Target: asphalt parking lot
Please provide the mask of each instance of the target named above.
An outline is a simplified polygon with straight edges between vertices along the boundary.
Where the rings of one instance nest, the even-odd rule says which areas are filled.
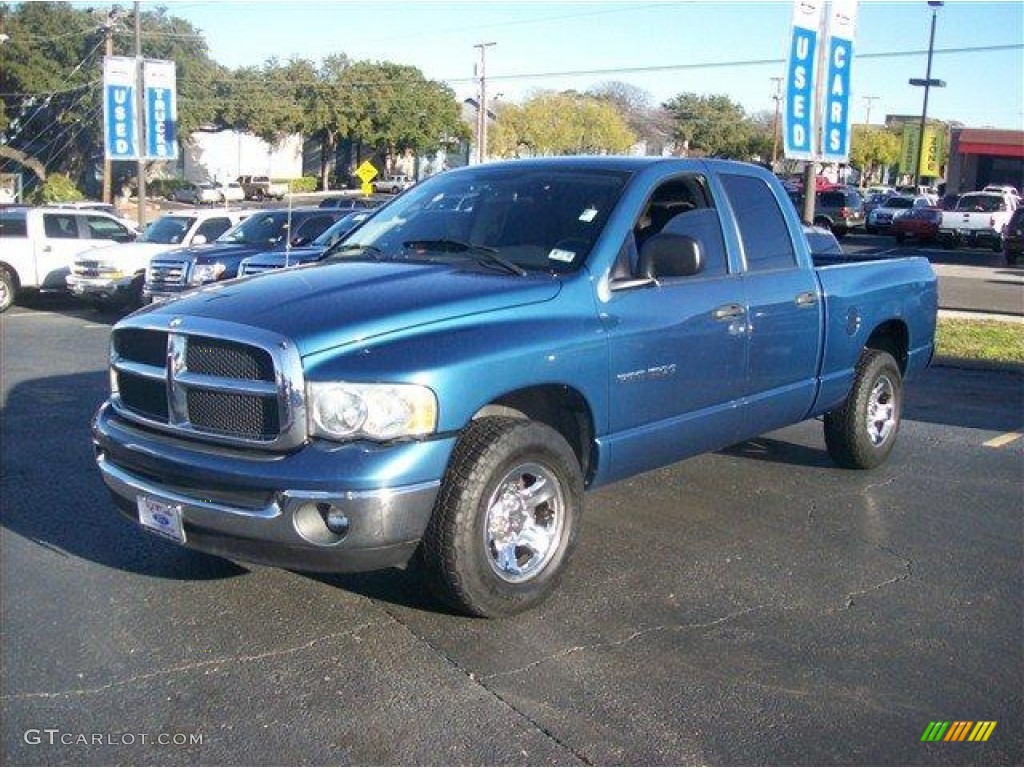
[[[889,464],[867,474],[838,470],[828,462],[818,422],[810,422],[591,493],[575,562],[559,592],[539,611],[498,623],[450,615],[424,593],[413,574],[397,571],[331,578],[233,564],[148,537],[115,513],[93,464],[87,421],[106,393],[108,317],[60,304],[17,307],[0,317],[2,420],[0,636],[2,640],[2,761],[23,765],[176,764],[276,765],[305,764],[742,764],[1019,765],[1024,763],[1024,568],[1021,514],[1024,503],[1024,382],[1020,374],[935,367],[909,386],[903,433]],[[931,721],[996,721],[988,742],[921,743]]]

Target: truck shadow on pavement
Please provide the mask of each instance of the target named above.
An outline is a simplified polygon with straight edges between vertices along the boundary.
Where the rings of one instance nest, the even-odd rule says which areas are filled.
[[[32,380],[15,385],[8,393],[0,419],[0,432],[3,436],[0,452],[0,524],[5,530],[4,552],[9,555],[18,544],[10,533],[61,557],[81,558],[115,569],[166,579],[183,580],[223,579],[248,573],[246,569],[229,561],[183,548],[146,533],[118,512],[96,468],[89,426],[92,415],[109,391],[106,371],[94,372]]]

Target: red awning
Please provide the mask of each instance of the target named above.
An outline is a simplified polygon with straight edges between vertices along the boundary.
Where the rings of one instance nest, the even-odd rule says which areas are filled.
[[[981,155],[1024,158],[1024,144],[1004,144],[973,142],[967,142],[961,141],[958,146],[958,150],[962,154]]]

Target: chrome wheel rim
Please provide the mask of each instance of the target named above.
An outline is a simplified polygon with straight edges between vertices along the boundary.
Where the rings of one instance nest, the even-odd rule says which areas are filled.
[[[881,376],[876,382],[869,397],[866,420],[867,434],[873,446],[880,446],[888,439],[896,427],[897,419],[897,405],[894,385],[888,376]]]
[[[564,526],[566,505],[563,488],[557,477],[547,467],[534,463],[525,463],[510,470],[496,486],[487,503],[484,529],[485,547],[489,564],[496,575],[506,582],[521,583],[534,577],[550,562],[557,550]]]

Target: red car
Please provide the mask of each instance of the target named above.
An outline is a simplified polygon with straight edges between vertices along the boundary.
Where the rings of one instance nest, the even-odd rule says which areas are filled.
[[[898,243],[902,243],[907,237],[912,237],[919,241],[932,241],[937,238],[939,227],[942,220],[942,209],[937,207],[921,207],[908,209],[896,217],[892,222],[891,229]]]

